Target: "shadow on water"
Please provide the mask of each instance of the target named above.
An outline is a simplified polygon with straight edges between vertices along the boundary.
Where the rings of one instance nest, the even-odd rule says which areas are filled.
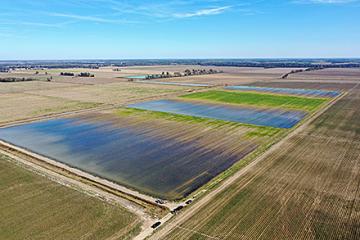
[[[109,120],[91,120],[84,118],[66,118],[49,120],[0,129],[0,139],[83,170],[155,196],[172,199],[182,197],[189,193],[232,165],[242,157],[256,148],[256,144],[248,144],[242,152],[225,152],[218,149],[205,149],[194,140],[181,141],[171,137],[162,137],[158,133],[162,129],[150,128],[133,128],[128,125],[122,126],[121,122],[114,124]]]

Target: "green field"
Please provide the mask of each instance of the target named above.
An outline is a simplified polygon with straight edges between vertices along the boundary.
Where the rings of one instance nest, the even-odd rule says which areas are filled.
[[[284,108],[301,110],[312,111],[316,109],[322,104],[327,101],[327,99],[321,98],[312,98],[292,96],[276,95],[272,94],[268,94],[245,92],[241,92],[223,91],[213,90],[211,91],[194,93],[182,96],[182,98],[200,100],[207,100],[224,103],[237,104],[265,107],[279,107]]]
[[[0,154],[0,239],[5,239],[9,240],[16,239],[105,239],[109,238],[118,239],[129,239],[140,230],[140,221],[137,217],[121,207],[109,204],[80,192],[63,186],[18,166],[7,157]]]
[[[177,114],[162,112],[144,110],[132,108],[120,108],[116,110],[116,114],[120,116],[130,116],[135,117],[139,119],[155,119],[173,121],[179,122],[194,123],[198,123],[203,125],[207,125],[215,128],[225,126],[233,128],[240,127],[248,127],[250,131],[247,134],[248,137],[263,137],[265,136],[270,137],[275,135],[281,131],[281,129],[277,128],[247,124],[240,123],[214,119],[204,118],[200,117]]]

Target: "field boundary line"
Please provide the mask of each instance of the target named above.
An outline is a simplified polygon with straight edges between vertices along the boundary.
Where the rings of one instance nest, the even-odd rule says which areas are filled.
[[[345,91],[344,93],[331,100],[331,101],[318,111],[317,111],[298,127],[295,129],[282,139],[273,145],[266,151],[260,155],[252,161],[247,165],[222,182],[221,185],[214,189],[206,195],[186,209],[178,215],[172,219],[171,219],[169,223],[165,225],[148,238],[150,239],[155,240],[161,239],[172,231],[172,226],[179,226],[192,216],[196,214],[197,210],[204,206],[214,198],[218,194],[224,190],[233,183],[246,173],[256,165],[278,149],[286,142],[294,136],[301,132],[305,129],[316,119],[320,116],[342,98],[348,94]]]
[[[53,119],[61,117],[69,116],[79,114],[85,113],[98,111],[107,110],[114,108],[114,106],[107,104],[99,104],[102,106],[98,106],[96,107],[83,109],[72,111],[63,112],[57,113],[47,114],[35,117],[26,118],[18,120],[2,122],[0,122],[0,128],[3,128],[15,126],[27,123],[30,123],[38,121]]]

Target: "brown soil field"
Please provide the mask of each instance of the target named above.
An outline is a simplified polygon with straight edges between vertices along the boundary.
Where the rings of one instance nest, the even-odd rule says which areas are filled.
[[[300,79],[301,80],[354,80],[359,80],[360,78],[360,69],[358,68],[349,68],[345,69],[339,68],[333,68],[329,69],[325,69],[313,71],[297,73],[298,74],[292,74],[287,78],[290,80]]]
[[[163,72],[168,72],[172,73],[177,72],[183,72],[187,69],[214,69],[225,72],[221,74],[190,76],[188,77],[162,79],[162,81],[201,83],[205,83],[217,85],[221,85],[228,84],[232,85],[246,83],[253,81],[261,81],[275,79],[280,79],[282,75],[296,68],[272,68],[268,69],[262,68],[238,67],[223,67],[209,66],[187,65],[166,65],[162,66],[142,66],[120,67],[121,71],[114,71],[115,67],[105,67],[97,69],[80,68],[66,69],[25,70],[15,70],[10,73],[0,73],[0,77],[29,77],[44,80],[51,76],[53,82],[64,83],[84,84],[89,85],[116,83],[129,81],[124,77],[136,75],[159,74]],[[74,72],[72,73],[89,72],[95,74],[94,78],[69,77],[65,76],[60,76],[60,72]],[[34,73],[39,72],[39,74]]]
[[[130,75],[129,74],[118,72],[113,71],[112,68],[89,69],[87,68],[72,68],[70,69],[57,69],[35,70],[17,70],[10,73],[4,73],[0,74],[0,77],[18,77],[33,78],[45,81],[50,77],[52,77],[52,82],[63,83],[83,84],[87,85],[102,84],[125,81],[119,77]],[[69,72],[77,74],[81,72],[89,72],[96,75],[94,77],[89,78],[85,77],[60,76],[60,73],[63,72]],[[38,75],[34,73],[39,72]]]
[[[66,83],[58,83],[42,81],[29,81],[25,82],[18,82],[4,83],[0,83],[0,94],[11,93],[20,93],[37,90],[42,90],[55,89],[59,90],[65,88],[70,88],[75,86],[77,85]]]
[[[177,94],[186,92],[186,90],[190,89],[189,87],[169,86],[163,86],[146,84],[126,82],[118,83],[105,84],[89,86],[88,85],[78,86],[68,89],[65,91],[59,91],[55,89],[51,90],[32,91],[31,93],[43,96],[47,96],[58,97],[70,100],[100,103],[115,104],[124,104],[139,101],[145,100],[153,97],[160,98],[170,94]]]
[[[256,81],[267,81],[271,80],[280,79],[282,75],[294,69],[276,68],[271,69],[257,68],[248,68],[226,67],[219,67],[214,69],[216,69],[224,71],[224,73],[205,75],[190,76],[177,78],[156,79],[156,81],[173,82],[195,83],[199,83],[217,85],[230,85],[245,84]],[[189,69],[196,68],[201,68],[201,66],[189,66],[188,65]],[[182,70],[184,67],[177,66],[177,68]],[[152,67],[155,69],[157,67]],[[206,68],[211,68],[210,66]]]
[[[262,87],[287,88],[301,88],[310,89],[331,90],[348,90],[352,88],[357,84],[355,83],[344,83],[334,82],[330,83],[328,82],[324,83],[316,82],[299,82],[279,81],[271,81],[267,82],[255,82],[248,85]]]
[[[210,203],[199,209],[188,219],[180,225],[173,226],[173,231],[162,239],[360,239],[360,193],[359,189],[360,177],[360,107],[360,88],[357,84],[357,88],[351,89],[349,93],[313,122],[306,130],[292,136],[277,150],[272,153],[251,168],[238,180],[216,196]]]
[[[263,78],[262,77],[258,78],[253,78],[246,76],[242,76],[242,74],[236,75],[238,74],[220,73],[218,74],[204,75],[192,76],[182,77],[172,78],[160,79],[156,79],[156,81],[169,82],[190,83],[210,84],[211,85],[224,85],[229,84],[227,85],[245,84],[258,80],[262,80]]]
[[[152,66],[136,66],[121,68],[122,72],[141,73],[160,73],[164,71],[173,72],[182,72],[188,69],[204,69],[208,70],[210,69],[221,70],[225,73],[234,74],[248,73],[279,74],[283,74],[298,68],[266,68],[268,69],[257,67],[229,67],[211,66],[189,65],[156,65]]]

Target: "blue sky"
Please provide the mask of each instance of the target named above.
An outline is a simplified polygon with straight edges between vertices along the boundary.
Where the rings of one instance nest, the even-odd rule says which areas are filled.
[[[90,59],[109,58],[113,59],[136,58],[248,58],[271,57],[360,57],[360,0],[270,0],[264,1],[206,0],[202,1],[190,0],[159,1],[136,0],[130,1],[118,0],[1,0],[0,9],[0,59]]]

